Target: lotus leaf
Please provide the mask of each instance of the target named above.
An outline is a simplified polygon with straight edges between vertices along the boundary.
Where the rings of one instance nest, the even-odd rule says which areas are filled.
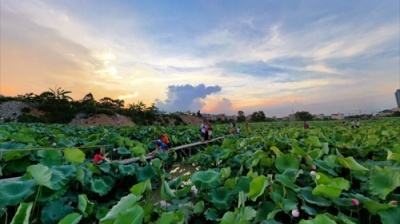
[[[368,169],[361,165],[356,161],[355,160],[351,155],[350,157],[344,158],[340,158],[342,157],[337,158],[338,162],[344,166],[345,167],[353,171],[365,172],[369,170]]]
[[[324,198],[323,197],[312,194],[312,188],[308,186],[309,187],[305,187],[300,190],[300,193],[303,199],[307,202],[311,204],[314,204],[318,206],[328,207],[332,205],[331,201]]]
[[[66,216],[61,220],[59,220],[61,221],[57,223],[60,224],[78,224],[82,218],[82,215],[78,214],[80,213],[71,213]]]
[[[387,156],[387,160],[392,160],[400,162],[400,153],[396,153],[389,150]]]
[[[219,218],[215,209],[213,208],[208,208],[205,212],[204,214],[207,221],[208,220],[215,221],[219,219],[217,218]]]
[[[287,169],[293,169],[298,170],[299,168],[299,162],[293,155],[287,154],[283,154],[285,155],[278,156],[275,160],[275,166],[280,173],[282,173]]]
[[[128,175],[134,175],[138,167],[136,164],[132,164],[128,165],[119,165],[118,168],[119,172],[123,175],[127,176]]]
[[[212,189],[209,194],[210,198],[210,201],[214,204],[215,208],[219,209],[220,210],[228,210],[231,205],[233,200],[233,196],[232,195],[228,189],[224,187],[220,187],[218,188]]]
[[[306,205],[302,205],[301,208],[303,210],[308,214],[312,216],[315,216],[319,214],[313,207]]]
[[[262,175],[253,179],[250,183],[250,190],[248,196],[252,201],[256,201],[258,197],[264,193],[266,187],[271,184],[268,180],[264,175]]]
[[[382,210],[378,211],[378,213],[380,217],[383,224],[396,224],[400,223],[400,207],[396,206],[398,207],[388,209],[386,210]]]
[[[136,204],[141,198],[141,196],[136,196],[132,194],[130,194],[126,196],[121,198],[121,199],[114,207],[113,205],[112,209],[106,214],[107,215],[100,220],[100,224],[110,224],[114,223],[120,213],[128,209],[133,208]]]
[[[30,213],[32,208],[33,202],[29,202],[31,203],[21,203],[18,207],[17,211],[11,222],[11,224],[29,224]]]
[[[137,196],[141,196],[145,191],[151,191],[151,183],[149,178],[148,180],[139,183],[131,187],[130,190],[131,193]]]
[[[301,224],[336,224],[336,222],[328,217],[328,216],[324,214],[321,214],[317,215],[314,219],[310,220],[302,220],[298,223]]]
[[[224,167],[226,168],[222,168],[220,171],[223,179],[229,178],[231,174],[231,167]]]
[[[10,136],[10,138],[14,139],[15,142],[26,143],[35,143],[35,139],[31,135],[23,133],[15,133]]]
[[[335,164],[334,163],[330,163],[323,160],[315,160],[313,161],[318,168],[319,169],[323,170],[324,171],[333,176],[337,176],[337,174],[334,169]]]
[[[162,213],[161,217],[157,220],[156,224],[172,224],[183,223],[184,213],[183,211],[178,211],[174,212],[166,212]]]
[[[145,215],[145,213],[143,209],[140,205],[136,204],[131,208],[129,208],[125,210],[120,212],[117,216],[116,220],[115,220],[114,224],[124,224],[128,223],[135,224],[141,224]]]
[[[107,176],[100,176],[102,177],[93,178],[90,182],[91,186],[91,190],[96,193],[97,193],[102,196],[107,194],[113,187],[115,182],[111,177]]]
[[[394,172],[387,169],[384,169],[380,170],[375,170],[375,172],[371,177],[371,179],[369,183],[369,190],[372,195],[376,195],[380,197],[381,199],[385,199],[387,195],[400,186],[400,176],[399,172]]]
[[[310,136],[309,135],[308,140],[312,146],[316,148],[320,148],[322,145],[318,137],[316,136]]]
[[[27,168],[27,171],[33,178],[37,183],[37,184],[41,186],[45,186],[51,189],[53,189],[51,181],[52,173],[52,171],[47,167],[40,164],[36,164],[38,165],[32,165]]]
[[[83,162],[85,159],[85,155],[80,149],[76,148],[68,148],[63,151],[65,157],[68,162],[83,163]]]
[[[193,209],[193,213],[196,214],[202,214],[204,210],[205,207],[204,202],[204,201],[200,201],[196,203]]]
[[[20,159],[30,154],[29,152],[25,151],[19,152],[10,151],[6,152],[3,156],[5,162],[7,162]]]
[[[199,190],[210,189],[214,188],[218,186],[222,183],[221,175],[222,174],[218,172],[213,170],[209,170],[205,171],[198,171],[192,174],[191,180],[192,182]]]
[[[288,187],[296,192],[298,192],[300,190],[298,186],[295,183],[294,185],[294,181],[290,180],[293,178],[291,178],[287,175],[281,174],[277,174],[276,176],[275,174],[275,179],[283,185],[287,187]]]
[[[141,182],[146,181],[146,180],[155,178],[157,175],[157,173],[153,166],[149,164],[148,164],[144,167],[140,167],[136,173],[136,177],[139,182]]]
[[[45,204],[41,212],[41,219],[42,223],[46,224],[55,223],[59,221],[65,217],[65,216],[74,211],[74,208],[67,204],[68,203],[68,199],[66,198],[62,198],[57,200],[49,202]]]
[[[88,200],[86,194],[81,194],[79,195],[78,196],[78,207],[79,211],[83,214],[84,217],[88,217],[87,216],[92,214],[93,213],[94,203]]]
[[[261,221],[266,219],[268,214],[273,211],[273,210],[276,206],[275,204],[269,201],[263,201],[258,207],[257,213],[255,218],[255,222],[261,222]]]
[[[171,190],[167,182],[164,180],[163,182],[162,180],[161,191],[161,195],[162,199],[169,201],[176,197],[176,196]]]

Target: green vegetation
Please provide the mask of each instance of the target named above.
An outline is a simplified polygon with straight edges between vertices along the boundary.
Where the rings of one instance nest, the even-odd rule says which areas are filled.
[[[400,223],[399,217],[400,209],[397,204],[400,199],[400,122],[396,117],[372,121],[364,121],[362,128],[353,129],[344,127],[337,121],[310,121],[311,129],[304,130],[301,122],[288,122],[250,123],[250,133],[243,132],[239,135],[229,135],[221,142],[193,148],[191,157],[185,157],[176,151],[169,154],[160,153],[150,162],[142,156],[155,148],[151,142],[161,131],[167,132],[174,146],[195,142],[199,139],[199,131],[197,127],[182,126],[172,127],[143,126],[127,127],[74,127],[62,125],[0,123],[0,174],[2,178],[22,175],[21,179],[0,182],[0,222],[27,223],[246,223],[374,223]],[[91,162],[95,148],[103,148],[113,160],[134,157],[142,158],[136,163],[124,164],[116,162],[98,164]],[[192,173],[172,176],[169,171],[177,162],[185,166],[195,166],[199,169]],[[229,124],[214,125],[213,134],[224,135],[229,132]],[[156,194],[160,195],[163,203],[158,202]]]

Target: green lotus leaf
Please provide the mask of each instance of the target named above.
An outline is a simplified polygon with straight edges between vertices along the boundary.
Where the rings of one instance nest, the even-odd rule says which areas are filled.
[[[11,224],[29,224],[30,213],[32,208],[33,202],[29,202],[31,203],[21,203],[18,207],[17,211],[13,218],[11,222]]]
[[[307,154],[303,149],[296,145],[293,145],[292,148],[293,153],[297,155],[303,156],[303,157],[307,156]]]
[[[12,134],[8,131],[4,130],[0,130],[0,141],[6,141],[4,140],[8,139],[8,137]]]
[[[148,164],[144,167],[140,167],[136,173],[136,177],[139,182],[141,182],[146,181],[146,180],[155,178],[157,175],[157,173],[153,166],[149,164]]]
[[[327,215],[323,214],[318,214],[314,219],[308,220],[304,220],[304,219],[299,222],[299,224],[336,224],[336,222],[328,217]]]
[[[103,163],[100,165],[100,169],[105,173],[111,173],[111,167],[110,163]]]
[[[68,191],[68,187],[63,187],[65,188],[61,188],[58,190],[54,190],[47,188],[42,188],[41,190],[40,197],[39,197],[38,201],[42,203],[46,203],[46,202],[55,200],[60,198]]]
[[[295,184],[294,184],[292,179],[291,181],[291,178],[287,175],[281,174],[277,174],[276,176],[275,174],[275,179],[283,185],[290,188],[296,192],[300,191],[299,190],[299,187]]]
[[[27,168],[27,172],[31,175],[32,175],[33,179],[37,182],[37,184],[41,186],[45,186],[51,189],[53,189],[51,181],[52,173],[52,171],[47,167],[40,164],[36,164],[38,165],[32,165]]]
[[[10,149],[10,151],[12,151],[11,149],[18,149],[25,148],[26,144],[21,143],[13,141],[8,141],[10,142],[1,142],[0,144],[0,148],[3,149]]]
[[[167,182],[164,180],[163,182],[162,180],[161,191],[161,195],[162,199],[169,201],[173,199],[174,198],[176,198],[176,196],[171,190]]]
[[[287,169],[294,169],[298,170],[299,168],[299,162],[293,155],[287,154],[283,154],[285,155],[278,156],[275,160],[275,166],[278,170],[281,174],[282,173]]]
[[[117,150],[118,154],[123,155],[131,155],[131,153],[127,148],[123,147],[118,147]]]
[[[41,156],[40,163],[49,167],[56,165],[60,165],[62,164],[64,160],[62,157],[62,152],[58,150],[40,150],[36,152],[38,153],[37,154],[40,158]]]
[[[380,197],[382,199],[386,199],[386,196],[398,187],[400,186],[400,176],[399,172],[394,172],[387,169],[383,169],[381,170],[376,170],[371,177],[369,184],[369,191],[372,195],[376,195]]]
[[[204,201],[198,201],[195,205],[193,209],[193,213],[197,215],[200,214],[202,214],[204,210],[205,206]]]
[[[231,167],[227,167],[223,168],[220,170],[222,178],[225,179],[230,177],[231,173]]]
[[[182,211],[177,211],[175,212],[166,212],[162,213],[161,217],[156,221],[156,224],[170,224],[183,223],[184,216],[184,212]]]
[[[259,205],[258,206],[257,213],[254,222],[257,223],[261,222],[263,220],[267,219],[267,215],[274,210],[275,207],[276,209],[276,205],[273,203],[269,201],[264,201]]]
[[[105,195],[113,188],[115,180],[108,176],[100,176],[102,177],[93,178],[90,182],[91,186],[91,190],[96,193],[97,193],[101,196]]]
[[[151,161],[151,165],[156,169],[160,169],[162,165],[162,161],[158,158],[153,159]]]
[[[140,205],[137,204],[132,207],[120,212],[117,216],[116,220],[115,220],[114,224],[124,224],[128,223],[135,224],[141,224],[145,215],[145,213],[143,209]]]
[[[345,224],[356,224],[356,223],[353,219],[355,218],[352,218],[342,213],[339,213],[337,216],[338,219]]]
[[[69,202],[67,198],[62,198],[57,200],[49,202],[43,206],[41,213],[41,220],[43,224],[57,223],[67,215],[73,212],[74,210],[73,206],[68,205]]]
[[[215,221],[219,219],[219,217],[216,210],[213,208],[209,208],[205,211],[204,215],[207,221],[208,220]]]
[[[114,207],[113,205],[112,209],[106,214],[107,215],[100,220],[100,224],[113,224],[117,218],[120,213],[124,211],[134,207],[136,204],[141,198],[141,196],[136,196],[132,194],[128,194],[127,196],[121,198],[121,199]]]
[[[400,153],[396,153],[389,150],[388,152],[387,159],[387,160],[391,160],[398,161],[400,162]]]
[[[130,148],[130,150],[128,150],[136,156],[138,156],[142,154],[145,154],[146,151],[144,147],[140,146],[138,146]]]
[[[281,202],[283,206],[283,210],[286,212],[289,212],[293,210],[296,210],[297,208],[298,201],[296,200],[288,199],[284,198],[283,197]]]
[[[76,148],[68,148],[63,151],[65,157],[68,162],[82,163],[85,159],[85,155],[80,149]]]
[[[234,212],[229,211],[225,213],[222,218],[220,224],[228,224],[235,223],[236,215]]]
[[[308,140],[312,146],[316,148],[320,148],[322,145],[318,137],[319,136],[310,136],[309,135]]]
[[[78,195],[78,208],[81,213],[85,217],[93,213],[94,203],[89,201],[86,195],[87,194],[82,194]]]
[[[271,152],[272,150],[276,156],[281,156],[285,154],[279,150],[280,149],[275,146],[271,146],[270,148]]]
[[[312,162],[314,162],[318,169],[320,169],[324,171],[333,176],[337,176],[337,174],[334,169],[335,164],[332,164],[328,162],[321,160],[315,160]]]
[[[218,186],[222,183],[221,174],[222,173],[212,170],[209,170],[205,171],[198,171],[192,174],[191,180],[194,185],[200,190],[216,188]]]
[[[6,160],[7,164],[3,169],[4,173],[14,174],[15,173],[22,173],[26,172],[27,167],[33,164],[31,162],[27,157],[25,157],[20,159],[15,160],[7,161]]]
[[[78,214],[80,213],[71,213],[67,215],[61,220],[57,223],[60,224],[78,224],[82,218],[82,215]]]
[[[308,187],[303,188],[300,190],[300,194],[305,201],[311,204],[314,204],[318,206],[327,207],[331,206],[331,201],[319,196],[312,194],[312,188],[308,186]]]
[[[396,224],[400,223],[400,207],[398,206],[394,208],[392,208],[385,210],[378,211],[378,213],[381,219],[381,222],[384,224]]]
[[[151,183],[149,178],[148,180],[141,182],[137,184],[136,184],[130,188],[130,192],[135,195],[138,196],[142,195],[145,191],[151,191]]]
[[[342,191],[339,187],[326,185],[322,184],[320,184],[315,187],[312,192],[315,195],[322,195],[328,197],[335,198],[339,197]]]
[[[319,214],[313,207],[306,205],[302,205],[301,208],[303,210],[308,214],[312,216],[315,216]]]
[[[127,175],[134,175],[136,171],[137,167],[137,165],[135,164],[132,164],[128,165],[120,165],[118,168],[118,169],[121,174],[126,176]]]
[[[11,135],[10,138],[14,139],[15,142],[26,143],[35,143],[35,141],[34,137],[28,134],[22,133],[15,133]]]
[[[17,152],[9,151],[10,152],[6,152],[3,156],[5,162],[7,162],[20,159],[30,154],[28,151]]]
[[[91,163],[87,163],[86,166],[88,169],[89,170],[93,173],[95,174],[99,174],[99,175],[101,174],[101,170],[99,166],[98,165],[98,164]]]
[[[76,142],[75,142],[70,139],[68,139],[64,137],[63,137],[57,140],[57,146],[62,147],[72,147],[76,145]]]
[[[353,171],[365,172],[369,170],[368,169],[361,165],[356,161],[355,160],[352,156],[344,158],[338,157],[337,159],[340,164],[349,169]]]
[[[248,196],[252,201],[256,201],[258,197],[264,193],[266,187],[271,184],[268,180],[264,175],[262,175],[253,179],[250,183],[250,190]]]
[[[228,210],[231,205],[233,200],[233,196],[229,193],[231,191],[224,187],[221,187],[213,189],[209,192],[210,200],[214,205],[215,207],[216,208],[220,210]]]

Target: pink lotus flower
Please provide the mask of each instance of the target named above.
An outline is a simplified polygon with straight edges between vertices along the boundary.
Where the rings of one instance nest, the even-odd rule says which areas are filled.
[[[398,203],[398,201],[396,200],[391,200],[389,203],[392,205],[397,205]]]
[[[300,213],[297,209],[296,210],[292,210],[292,212],[291,212],[293,217],[299,217]]]
[[[316,172],[315,171],[311,171],[310,174],[310,175],[315,176],[316,174]]]
[[[351,202],[354,206],[358,206],[359,205],[359,201],[356,199],[351,199]]]
[[[316,170],[317,166],[316,168],[316,165],[312,165],[311,168],[312,170]]]

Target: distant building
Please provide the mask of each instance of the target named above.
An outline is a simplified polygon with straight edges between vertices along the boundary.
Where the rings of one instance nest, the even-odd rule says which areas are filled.
[[[331,119],[338,120],[343,120],[345,117],[343,113],[338,113],[336,114],[331,114]]]
[[[288,118],[290,121],[295,121],[296,119],[296,118],[295,114],[290,114],[289,113]]]
[[[392,110],[387,110],[389,109],[385,110],[379,111],[377,115],[375,116],[382,117],[393,115],[391,114],[393,113]]]
[[[396,100],[397,104],[397,107],[400,108],[400,89],[398,89],[395,93]]]
[[[313,115],[314,119],[320,120],[324,120],[325,119],[325,115],[323,114],[315,114],[317,115]]]

